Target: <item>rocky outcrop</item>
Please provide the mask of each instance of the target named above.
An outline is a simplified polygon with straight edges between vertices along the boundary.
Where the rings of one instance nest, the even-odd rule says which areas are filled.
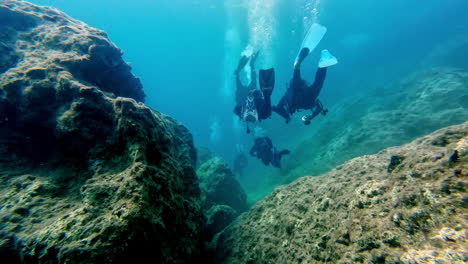
[[[406,143],[416,138],[443,127],[461,123],[468,119],[468,71],[452,68],[434,68],[426,71],[416,73],[397,85],[365,92],[366,94],[354,100],[347,100],[332,109],[322,122],[312,121],[314,128],[308,133],[308,137],[291,153],[291,157],[285,160],[282,172],[283,176],[288,182],[304,175],[319,175],[350,159],[360,156],[375,153],[385,148]]]
[[[205,239],[210,242],[216,234],[221,231],[231,223],[233,222],[235,218],[240,214],[231,207],[226,205],[214,205],[205,211]]]
[[[200,185],[204,198],[204,208],[208,209],[215,205],[228,205],[238,212],[246,211],[248,207],[246,200],[246,195],[239,183],[237,181],[234,175],[222,159],[215,157],[200,166],[200,167],[196,172],[200,179]]]
[[[241,213],[248,209],[246,194],[236,179],[234,175],[221,158],[214,157],[201,165],[197,170],[197,174],[200,180],[200,186],[202,195],[203,209],[205,217],[205,240],[210,242],[214,235],[225,228],[229,224]]]
[[[288,185],[280,187],[240,217],[217,237],[217,255],[219,263],[423,263],[465,263],[468,256],[466,218],[468,207],[467,193],[468,183],[468,121],[463,124],[442,129],[403,146],[390,148],[373,155],[355,158],[318,177],[303,177]]]
[[[21,1],[11,0],[11,1],[0,0],[0,51],[0,66],[1,80],[6,87],[8,93],[12,95],[21,87],[25,87],[25,83],[33,81],[38,84],[30,89],[39,86],[52,86],[45,80],[53,78],[65,78],[59,74],[70,74],[75,81],[91,86],[97,86],[101,90],[116,96],[120,96],[132,98],[138,101],[143,101],[145,96],[140,81],[130,72],[131,68],[122,58],[122,51],[110,42],[105,32],[90,27],[84,23],[73,19],[56,9],[40,7]]]
[[[196,261],[202,246],[202,219],[200,195],[195,168],[196,154],[191,135],[186,128],[170,118],[150,109],[138,101],[144,97],[140,82],[130,73],[130,68],[121,58],[121,52],[107,38],[104,32],[89,27],[54,9],[38,7],[22,1],[0,1],[0,142],[0,254],[3,263],[128,263],[132,261],[159,263],[190,263]]]

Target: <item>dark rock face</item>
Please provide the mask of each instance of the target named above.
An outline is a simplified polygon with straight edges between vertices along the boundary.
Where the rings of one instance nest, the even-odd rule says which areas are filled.
[[[197,173],[200,179],[200,185],[204,198],[204,208],[208,209],[215,205],[228,205],[238,212],[246,211],[248,207],[246,200],[246,195],[242,188],[235,178],[232,172],[224,162],[220,158],[216,157],[204,163],[198,168]]]
[[[202,215],[198,180],[194,169],[196,156],[191,134],[182,125],[134,100],[142,100],[144,96],[140,83],[130,72],[130,68],[121,58],[121,52],[106,38],[105,33],[70,18],[57,10],[34,6],[24,1],[0,1],[0,48],[8,52],[0,52],[0,151],[0,255],[3,263],[128,263],[132,261],[156,263],[190,263],[196,261],[202,246]],[[133,99],[115,96],[127,96]]]
[[[240,214],[231,207],[226,205],[215,205],[208,209],[205,213],[206,220],[205,227],[205,237],[207,241],[211,241],[211,240],[217,233],[221,231],[231,223],[233,222],[235,218]]]
[[[215,234],[222,230],[227,226],[241,213],[248,209],[245,192],[235,178],[234,174],[220,158],[214,157],[201,165],[197,170],[197,174],[200,179],[200,186],[202,194],[203,208],[205,219],[205,241],[211,241]]]
[[[326,174],[316,177],[303,177],[288,185],[277,188],[273,193],[258,203],[249,211],[243,214],[217,236],[217,263],[430,263],[465,263],[468,249],[466,224],[468,177],[468,121],[466,123],[439,130],[430,135],[415,140],[409,144],[384,150],[376,154],[352,159]],[[388,170],[391,157],[400,157],[393,158],[395,166]],[[450,158],[456,153],[457,159]]]

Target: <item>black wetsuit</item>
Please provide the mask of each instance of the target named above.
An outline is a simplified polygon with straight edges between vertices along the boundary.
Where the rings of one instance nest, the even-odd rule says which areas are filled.
[[[264,93],[257,88],[257,75],[254,68],[252,66],[250,71],[251,80],[250,84],[247,86],[243,84],[240,79],[239,72],[235,72],[236,84],[236,105],[234,109],[234,113],[241,119],[244,119],[244,112],[256,112],[258,119],[257,121],[264,120],[271,116],[271,94]],[[249,100],[253,102],[253,104],[249,104]]]
[[[323,86],[326,76],[327,68],[319,68],[316,73],[315,80],[313,84],[309,86],[307,84],[301,77],[300,69],[295,69],[291,82],[286,92],[281,99],[278,104],[273,110],[282,116],[289,122],[290,115],[301,109],[312,110],[314,116],[323,111],[323,107],[320,101],[317,99]]]
[[[281,160],[282,156],[290,153],[289,149],[278,152],[273,146],[271,139],[267,137],[256,137],[254,144],[250,151],[250,155],[258,158],[262,161],[264,165],[268,166],[270,164],[275,167],[281,168]]]

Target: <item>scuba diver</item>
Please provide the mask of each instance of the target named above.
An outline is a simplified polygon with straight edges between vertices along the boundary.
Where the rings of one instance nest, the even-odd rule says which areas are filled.
[[[290,120],[292,114],[299,110],[303,109],[312,111],[312,113],[303,116],[302,119],[305,125],[309,125],[312,119],[316,117],[320,112],[323,116],[327,114],[328,110],[324,108],[318,97],[323,86],[327,71],[327,67],[337,64],[336,58],[327,51],[329,50],[322,50],[321,56],[316,74],[314,83],[309,86],[301,77],[301,65],[304,59],[308,56],[310,52],[309,48],[302,48],[294,64],[294,72],[293,77],[286,92],[277,105],[273,107],[273,111],[285,118],[287,124]]]
[[[270,138],[266,137],[256,137],[254,144],[250,151],[250,155],[256,157],[262,161],[264,165],[268,166],[270,164],[275,167],[281,168],[281,160],[282,156],[289,154],[291,152],[289,150],[285,150],[279,151],[274,147]]]
[[[275,73],[273,68],[259,71],[259,77],[260,91],[257,87],[257,78],[255,70],[255,62],[258,56],[259,52],[257,52],[250,57],[242,56],[235,71],[236,85],[236,105],[234,109],[234,112],[239,118],[247,123],[247,133],[250,133],[248,123],[254,123],[269,118],[272,112],[271,105],[271,95],[274,89]],[[240,73],[247,64],[250,59],[250,77],[251,81],[249,85],[243,85],[240,79]]]

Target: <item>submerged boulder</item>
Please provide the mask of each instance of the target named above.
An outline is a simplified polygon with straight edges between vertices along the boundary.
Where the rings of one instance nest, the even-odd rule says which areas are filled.
[[[200,186],[204,199],[204,208],[208,209],[215,205],[228,205],[238,212],[245,212],[248,208],[246,198],[246,194],[232,172],[224,161],[218,157],[214,157],[203,164],[197,169],[197,174],[200,179]]]
[[[237,180],[232,172],[221,158],[217,157],[213,157],[198,167],[197,174],[200,180],[200,185],[202,197],[202,205],[205,221],[205,241],[210,242],[215,234],[222,230],[227,226],[241,213],[247,210],[248,206],[245,192]]]
[[[201,253],[203,227],[200,194],[195,168],[196,153],[190,132],[176,121],[153,110],[140,103],[144,96],[140,82],[130,71],[130,67],[122,60],[120,51],[107,38],[104,32],[92,28],[54,9],[36,6],[22,1],[0,1],[0,59],[0,254],[3,263],[128,263],[132,261],[160,263],[188,263],[196,261]]]
[[[145,96],[140,80],[131,73],[131,67],[122,58],[122,51],[109,40],[105,32],[91,27],[80,21],[75,20],[56,9],[36,6],[24,1],[8,0],[0,0],[0,7],[0,61],[0,71],[3,84],[9,87],[8,93],[11,96],[27,83],[42,81],[39,85],[53,87],[53,83],[47,82],[52,78],[60,78],[56,75],[65,72],[71,74],[73,80],[92,86],[97,86],[101,90],[117,96],[129,97],[142,102]],[[49,98],[57,100],[61,98]],[[34,90],[34,86],[30,88]]]
[[[241,216],[217,237],[217,263],[433,263],[466,263],[468,249],[466,224],[468,177],[468,121],[462,124],[442,129],[403,146],[389,148],[374,155],[355,158],[318,177],[303,177],[288,185],[280,187]]]
[[[205,240],[210,241],[217,233],[221,231],[231,223],[233,222],[235,218],[240,214],[231,207],[226,205],[214,205],[205,212],[205,216],[206,220],[205,225]]]

